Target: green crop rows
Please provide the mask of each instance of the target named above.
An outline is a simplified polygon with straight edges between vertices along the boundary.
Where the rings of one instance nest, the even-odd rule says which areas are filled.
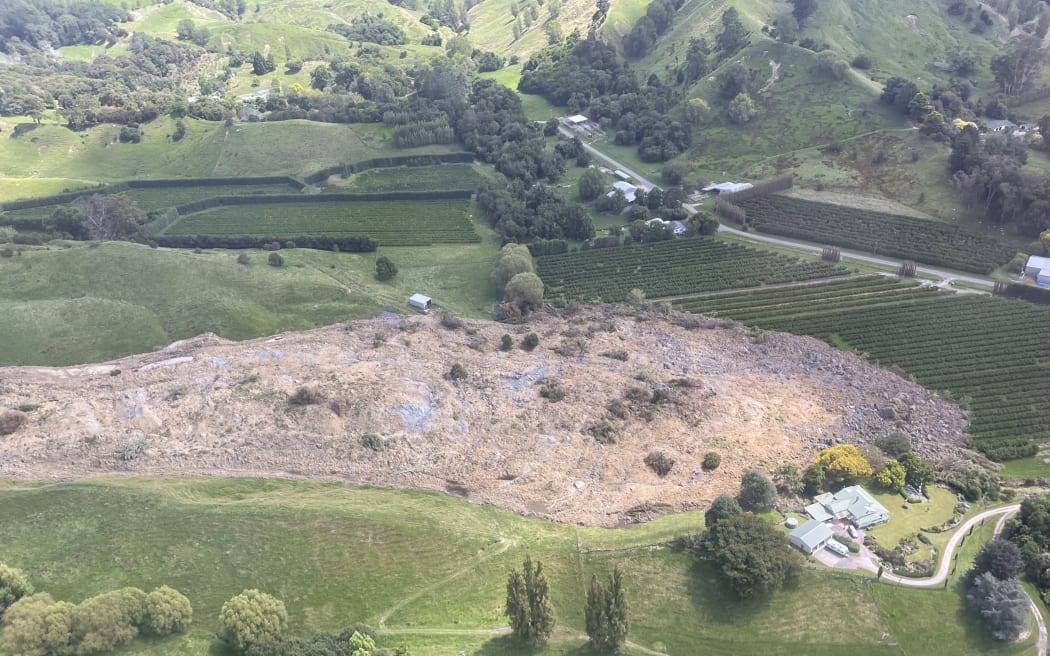
[[[296,189],[286,184],[260,184],[258,185],[237,185],[134,188],[119,193],[144,211],[150,211],[184,204],[213,197],[296,193]]]
[[[843,275],[849,272],[844,267],[823,262],[805,261],[786,256],[705,238],[691,238],[616,248],[592,250],[537,258],[537,271],[546,286],[546,294],[551,297],[560,296],[585,300],[622,301],[631,289],[641,289],[649,298]]]
[[[474,230],[468,214],[468,201],[464,199],[443,199],[438,200],[269,203],[221,206],[182,217],[164,231],[166,235],[255,236],[293,239],[298,236],[368,236],[383,246],[411,246],[441,243],[475,243],[481,240]]]
[[[481,178],[470,164],[444,164],[429,166],[383,168],[366,170],[354,175],[347,188],[331,187],[330,191],[347,191],[374,193],[406,191],[456,190],[473,191],[478,185]]]
[[[747,212],[747,222],[761,232],[860,250],[970,272],[987,273],[1010,260],[1017,249],[990,233],[981,233],[941,223],[903,216],[804,200],[778,195],[766,195],[744,200],[738,204]]]
[[[676,306],[687,311],[727,317],[768,329],[813,336],[862,353],[882,365],[897,366],[927,388],[946,391],[969,406],[974,446],[998,460],[1032,456],[1038,443],[1050,440],[1050,414],[1045,413],[1045,399],[1050,397],[1050,377],[1045,364],[1050,361],[1050,308],[984,295],[957,295],[881,277],[861,277],[821,284],[707,296],[679,301]]]

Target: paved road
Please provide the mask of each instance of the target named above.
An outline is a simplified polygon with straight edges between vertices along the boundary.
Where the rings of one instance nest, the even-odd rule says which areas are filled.
[[[814,243],[790,240],[747,232],[724,225],[719,226],[719,231],[753,241],[768,243],[815,253],[820,253],[825,247]],[[927,267],[918,267],[917,272],[941,278],[961,281],[991,288],[995,282],[987,278],[949,272]],[[629,174],[647,191],[656,185],[651,181],[592,146],[584,143],[584,147],[588,152],[612,166]],[[903,262],[840,249],[842,258],[895,268]],[[561,134],[570,138],[579,135],[561,125],[559,129]],[[697,210],[695,205],[683,203],[683,207],[694,214]]]

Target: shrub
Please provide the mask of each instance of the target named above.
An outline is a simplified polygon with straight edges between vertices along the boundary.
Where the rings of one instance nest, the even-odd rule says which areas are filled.
[[[762,512],[772,509],[778,500],[777,490],[773,483],[759,471],[753,469],[749,469],[744,472],[741,481],[741,489],[738,499],[742,508],[756,512]]]
[[[445,376],[446,379],[453,381],[463,380],[467,378],[468,374],[465,368],[459,363],[454,363],[449,371]]]
[[[131,641],[139,635],[139,625],[143,623],[147,596],[142,590],[135,588],[124,588],[100,594],[78,604],[73,611],[73,639],[78,642],[77,653],[82,654],[111,651]]]
[[[510,351],[513,347],[513,339],[509,334],[505,334],[501,337],[500,350],[505,351]]]
[[[283,258],[278,252],[271,252],[268,257],[268,261],[269,265],[276,267],[281,267],[285,264]]]
[[[905,453],[911,452],[911,442],[909,436],[904,433],[897,431],[885,436],[878,437],[874,442],[875,446],[882,450],[886,455],[892,458],[896,458]]]
[[[379,256],[376,261],[376,278],[381,281],[387,281],[393,279],[396,275],[398,270],[395,264],[388,258],[384,256]]]
[[[869,70],[873,65],[873,60],[867,53],[860,53],[852,59],[851,65],[855,68],[861,70]]]
[[[445,311],[439,313],[439,321],[441,326],[447,329],[455,330],[463,327],[464,323],[460,318],[449,312]]]
[[[0,436],[12,434],[23,426],[28,420],[27,415],[23,412],[16,410],[5,410],[0,413]]]
[[[6,258],[10,258],[14,256],[14,251],[10,248],[5,248],[0,251],[0,257]]]
[[[137,440],[126,447],[119,454],[119,459],[128,462],[136,460],[145,449],[145,441],[141,440]]]
[[[528,333],[524,338],[522,342],[522,348],[527,351],[531,352],[533,350],[537,347],[539,343],[539,339],[536,333]]]
[[[4,611],[19,599],[32,594],[34,590],[32,585],[22,571],[0,563],[0,618],[2,618]]]
[[[255,648],[262,648],[279,643],[287,629],[287,613],[283,602],[268,594],[253,589],[245,591],[226,602],[222,607],[220,614],[221,638],[242,653]]]
[[[192,607],[188,598],[176,590],[167,586],[161,586],[147,595],[145,602],[145,610],[143,624],[143,629],[150,634],[161,636],[184,632],[192,621]]]
[[[598,443],[605,445],[616,443],[617,439],[616,429],[607,421],[603,421],[593,424],[586,429],[586,432],[592,436]]]
[[[566,393],[563,387],[561,387],[557,381],[552,379],[546,379],[542,381],[539,393],[540,396],[547,399],[553,403],[563,400],[565,397]]]
[[[249,255],[245,253],[240,253],[237,258],[237,263],[242,265],[246,265],[250,264],[250,259]],[[201,249],[196,249],[199,250]]]
[[[289,404],[301,406],[312,405],[324,402],[324,397],[320,390],[314,387],[306,386],[299,386],[289,397]]]
[[[676,461],[669,455],[662,451],[652,451],[644,459],[644,463],[660,476],[663,477],[670,473]]]
[[[387,447],[385,440],[379,435],[372,433],[367,433],[361,437],[361,442],[363,446],[373,451],[380,452],[385,451]]]
[[[705,454],[702,463],[702,468],[709,471],[717,469],[721,463],[721,457],[719,453],[711,451]]]

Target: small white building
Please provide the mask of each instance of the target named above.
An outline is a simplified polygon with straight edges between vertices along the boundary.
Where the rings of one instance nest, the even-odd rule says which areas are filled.
[[[586,116],[577,114],[566,118],[566,121],[572,125],[576,126],[584,124],[590,120]]]
[[[743,182],[723,182],[721,183],[713,183],[703,188],[702,191],[708,193],[714,193],[718,194],[725,193],[734,193],[754,187],[751,183]]]
[[[612,172],[613,175],[621,180],[626,181],[631,179],[631,175],[621,170],[617,169]]]
[[[429,310],[431,306],[432,299],[424,295],[416,293],[409,298],[408,303],[411,307],[418,309],[425,312]]]
[[[1033,280],[1040,286],[1046,286],[1050,287],[1050,258],[1038,256],[1030,256],[1028,259],[1024,269],[1024,275]]]
[[[613,184],[613,190],[608,193],[607,196],[613,196],[617,190],[621,191],[629,203],[634,203],[636,196],[637,187],[621,180]]]

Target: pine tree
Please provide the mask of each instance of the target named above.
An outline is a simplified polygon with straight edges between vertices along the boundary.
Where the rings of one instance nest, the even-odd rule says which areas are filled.
[[[530,557],[526,557],[523,566],[523,574],[513,570],[508,577],[505,613],[509,619],[514,636],[532,646],[543,646],[551,635],[556,621],[550,599],[550,587],[539,561],[534,568]]]
[[[627,602],[622,582],[622,574],[617,566],[614,571],[608,588],[598,581],[597,576],[592,576],[585,611],[585,622],[587,633],[591,640],[595,653],[619,656],[623,651],[629,626]]]

